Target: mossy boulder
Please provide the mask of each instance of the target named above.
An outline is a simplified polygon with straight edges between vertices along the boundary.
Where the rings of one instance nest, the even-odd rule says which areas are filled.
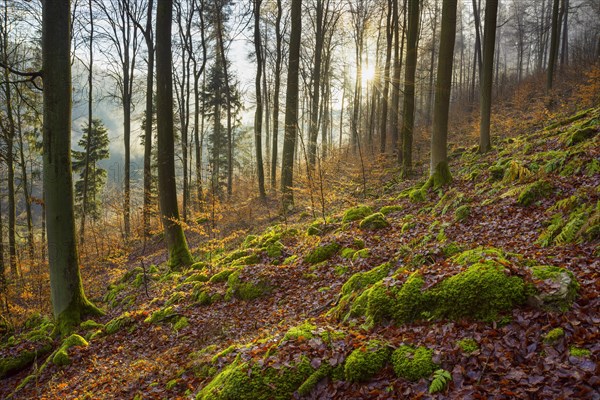
[[[231,274],[235,272],[237,270],[233,269],[225,269],[213,275],[209,280],[210,283],[217,283],[226,282]]]
[[[202,282],[206,282],[209,281],[210,277],[207,275],[203,273],[198,273],[191,275],[185,279],[184,283]]]
[[[364,205],[358,205],[347,210],[344,214],[342,220],[343,223],[361,220],[373,213],[373,211],[371,207]]]
[[[305,383],[315,371],[311,366],[308,359],[304,358],[296,364],[288,367],[275,368],[271,367],[262,368],[250,362],[244,362],[238,357],[217,375],[196,396],[196,400],[227,400],[231,399],[242,400],[268,400],[273,399],[280,400],[292,398],[293,393]]]
[[[68,350],[72,347],[79,346],[84,347],[88,347],[88,342],[81,336],[76,334],[72,334],[64,340],[62,344],[58,350],[54,354],[52,361],[55,365],[62,366],[70,364],[70,359],[68,354]]]
[[[378,340],[372,340],[363,346],[354,350],[347,358],[344,367],[344,375],[346,380],[352,382],[364,382],[369,380],[379,372],[384,367],[388,360],[391,351],[387,344]]]
[[[569,309],[577,296],[579,285],[573,273],[565,268],[553,266],[542,265],[532,267],[532,274],[534,278],[535,293],[531,294],[527,301],[532,305],[539,308],[558,311],[565,311]]]
[[[520,193],[517,199],[517,203],[522,206],[528,206],[532,204],[540,199],[550,195],[553,189],[553,185],[549,181],[543,180],[539,180],[526,186]]]
[[[598,133],[598,129],[591,126],[582,127],[575,130],[571,135],[568,140],[568,146],[573,146],[580,143],[593,137]]]
[[[310,339],[314,336],[313,332],[318,328],[314,325],[308,322],[304,322],[304,323],[298,326],[290,328],[283,337],[282,341],[295,340],[306,340]]]
[[[135,321],[132,316],[129,312],[126,312],[110,321],[105,324],[104,328],[105,334],[109,335],[113,334],[125,327],[132,325]]]
[[[377,213],[370,215],[365,218],[361,221],[359,225],[360,229],[369,230],[380,229],[389,226],[389,224],[385,217],[382,213]]]
[[[268,294],[272,291],[272,288],[265,279],[259,279],[255,282],[249,281],[242,281],[240,277],[241,273],[239,270],[229,276],[228,281],[228,286],[227,297],[234,297],[240,300],[249,301],[262,297]]]
[[[425,190],[421,188],[414,188],[416,189],[412,189],[409,193],[408,196],[411,201],[411,202],[416,203],[422,202],[426,200],[426,190]]]
[[[381,214],[386,215],[390,214],[390,213],[402,211],[404,207],[403,207],[399,205],[391,205],[389,206],[383,206],[379,211]]]
[[[438,367],[432,360],[433,351],[425,347],[419,347],[415,348],[408,345],[403,345],[394,351],[391,357],[393,368],[397,376],[412,381],[416,381],[422,378],[429,377]]]
[[[471,212],[471,209],[469,205],[463,205],[458,207],[455,211],[455,220],[460,222],[463,221],[468,218]]]
[[[340,248],[340,245],[334,242],[319,246],[311,251],[304,257],[304,261],[310,264],[314,264],[322,262],[332,257],[337,253]]]
[[[8,357],[0,358],[0,379],[9,376],[26,368],[30,365],[37,359],[39,359],[52,351],[52,341],[49,337],[41,341],[35,343],[32,349],[20,351],[16,355]]]

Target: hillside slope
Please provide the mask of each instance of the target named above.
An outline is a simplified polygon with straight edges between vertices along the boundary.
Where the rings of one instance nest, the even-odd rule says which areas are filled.
[[[100,320],[83,323],[77,336],[60,344],[48,337],[53,325],[42,318],[30,321],[29,330],[4,339],[0,352],[0,398],[111,398],[189,398],[210,399],[331,398],[356,399],[441,397],[445,398],[600,398],[600,297],[600,108],[593,108],[549,124],[536,132],[504,139],[489,154],[481,155],[471,148],[457,149],[451,156],[454,183],[444,189],[423,188],[423,181],[381,182],[386,194],[368,203],[340,211],[325,220],[274,225],[258,236],[248,236],[238,248],[229,251],[196,249],[199,262],[183,272],[168,272],[164,266],[134,267],[107,289],[103,304],[108,314]],[[28,364],[36,358],[34,366],[20,371],[15,360]]]

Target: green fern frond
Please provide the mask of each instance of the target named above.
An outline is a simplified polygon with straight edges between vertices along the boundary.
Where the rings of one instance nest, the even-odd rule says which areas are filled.
[[[531,171],[521,163],[515,161],[511,161],[509,166],[505,173],[504,178],[504,182],[509,182],[516,181],[523,182],[532,175]]]
[[[586,218],[586,214],[582,212],[575,212],[571,214],[570,219],[559,234],[555,237],[554,242],[555,244],[560,245],[574,242],[578,235],[585,222]]]
[[[452,380],[451,374],[447,371],[443,369],[439,369],[434,372],[434,376],[432,381],[429,387],[429,393],[431,394],[443,391],[447,387],[448,383]]]
[[[553,243],[554,239],[562,229],[565,223],[561,214],[557,212],[552,218],[550,224],[541,234],[537,241],[537,243],[543,247],[549,246]]]
[[[574,209],[580,202],[580,198],[576,195],[571,196],[557,201],[553,206],[548,209],[549,212],[558,211],[568,212]]]

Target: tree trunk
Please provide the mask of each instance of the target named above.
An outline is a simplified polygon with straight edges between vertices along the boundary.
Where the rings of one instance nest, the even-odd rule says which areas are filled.
[[[263,55],[260,30],[260,9],[262,0],[254,0],[254,17],[255,21],[254,32],[254,42],[257,61],[257,66],[255,83],[256,97],[256,105],[254,125],[255,131],[255,144],[257,168],[257,173],[259,196],[261,199],[265,199],[266,195],[264,181],[264,175],[262,151],[262,129],[263,105],[261,89],[261,84],[263,68]]]
[[[408,21],[407,44],[403,109],[403,119],[401,135],[402,137],[402,172],[401,174],[404,178],[410,176],[412,169],[412,150],[414,119],[415,97],[415,81],[417,58],[417,40],[418,38],[420,13],[419,8],[419,0],[408,0]]]
[[[568,26],[569,0],[562,0],[562,6],[563,12],[562,19],[563,25],[562,34],[561,57],[561,61],[560,63],[561,67],[568,65]]]
[[[276,189],[276,176],[278,152],[279,109],[281,76],[282,56],[282,43],[283,41],[281,29],[282,7],[281,0],[277,0],[277,13],[275,25],[276,33],[276,55],[274,80],[273,103],[273,127],[272,144],[271,167],[271,188]]]
[[[184,232],[180,222],[177,200],[175,174],[174,150],[173,113],[171,34],[172,8],[172,0],[162,0],[157,3],[156,24],[156,63],[157,85],[157,116],[158,138],[158,167],[159,199],[164,231],[169,254],[169,266],[175,270],[179,269],[183,266],[192,264],[193,260],[188,248]]]
[[[480,142],[479,151],[483,153],[489,151],[491,147],[490,130],[493,74],[495,45],[496,39],[496,22],[497,16],[498,0],[486,0],[484,38],[483,64],[480,94]]]
[[[559,40],[560,33],[559,32],[559,0],[553,0],[552,20],[551,31],[550,47],[550,51],[548,61],[547,76],[546,87],[546,91],[549,92],[552,88],[553,84],[554,72],[558,52]]]
[[[286,97],[285,126],[284,144],[282,158],[281,186],[283,209],[286,211],[293,206],[293,194],[292,190],[293,182],[293,173],[294,157],[298,126],[298,104],[299,82],[299,70],[301,35],[302,24],[301,5],[301,0],[292,0],[291,5],[291,25],[288,66]]]
[[[58,0],[51,2],[43,2],[42,31],[42,54],[44,77],[44,111],[43,138],[44,150],[43,154],[45,199],[47,217],[48,249],[50,273],[51,296],[54,315],[57,321],[57,331],[64,335],[79,324],[82,316],[89,314],[98,315],[102,312],[86,299],[83,289],[79,270],[73,206],[73,188],[71,168],[71,82],[70,31],[71,25],[70,0]]]
[[[438,61],[437,77],[431,145],[430,184],[434,187],[439,187],[449,183],[452,179],[448,165],[447,152],[447,138],[448,118],[452,78],[453,55],[456,30],[456,18],[457,0],[444,0],[442,8],[442,24],[440,36],[440,51]]]
[[[393,17],[394,8],[393,3],[396,0],[388,0],[387,5],[388,12],[387,16],[386,33],[386,55],[384,67],[383,78],[384,82],[382,98],[380,129],[380,153],[385,153],[387,141],[388,117],[388,103],[390,79],[391,59],[393,47],[394,26],[393,25],[394,18]]]
[[[144,36],[148,54],[147,65],[148,71],[146,79],[146,98],[145,111],[146,121],[144,133],[144,178],[143,185],[144,189],[143,210],[143,231],[145,236],[150,235],[150,217],[152,209],[152,169],[151,164],[152,160],[153,110],[154,70],[154,46],[152,26],[153,0],[148,0],[148,5],[146,25]]]
[[[17,113],[19,148],[21,171],[21,177],[26,214],[27,232],[27,245],[29,260],[30,262],[34,261],[35,250],[34,249],[34,239],[32,215],[31,203],[32,203],[28,180],[27,168],[24,153],[24,144],[22,126],[20,113]]]

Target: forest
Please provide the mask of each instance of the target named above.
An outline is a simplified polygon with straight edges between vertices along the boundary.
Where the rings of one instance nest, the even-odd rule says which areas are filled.
[[[600,4],[599,0],[1,0],[0,5],[0,398],[13,399],[410,399],[555,398],[600,399]]]

